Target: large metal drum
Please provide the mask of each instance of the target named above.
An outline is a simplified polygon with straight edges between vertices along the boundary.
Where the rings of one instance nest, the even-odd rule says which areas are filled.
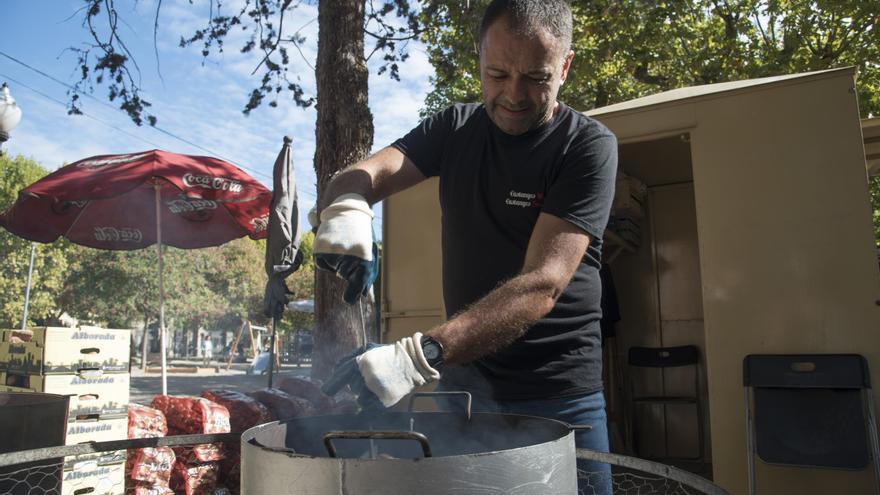
[[[416,412],[412,413],[387,413],[377,416],[348,415],[301,418],[265,424],[246,431],[242,436],[242,495],[282,494],[299,495],[360,495],[521,494],[577,494],[577,474],[573,428],[559,421],[529,416],[483,413]]]

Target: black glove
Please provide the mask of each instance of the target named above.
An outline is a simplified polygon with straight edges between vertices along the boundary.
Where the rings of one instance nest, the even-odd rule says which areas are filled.
[[[355,256],[336,254],[319,253],[315,255],[315,263],[317,268],[335,273],[341,278],[348,281],[343,296],[343,301],[354,305],[359,297],[366,294],[378,276],[378,247],[374,240],[372,244],[372,260],[364,260]]]

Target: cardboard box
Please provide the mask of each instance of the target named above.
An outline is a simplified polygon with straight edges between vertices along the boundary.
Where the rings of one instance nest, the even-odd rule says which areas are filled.
[[[71,469],[64,469],[62,476],[61,495],[68,495],[88,493],[90,495],[125,495],[125,463],[123,454],[123,462],[105,463],[99,458],[80,459],[70,464]],[[66,461],[65,467],[69,466]]]
[[[105,329],[84,326],[77,328],[53,327],[35,327],[26,331],[14,330],[3,330],[0,348],[0,363],[5,363],[3,371],[31,374],[68,374],[89,371],[100,371],[104,373],[128,373],[130,353],[130,329]]]
[[[126,462],[127,454],[126,450],[84,454],[75,456],[69,456],[64,458],[63,470],[66,471],[74,470],[77,465],[81,465],[88,461],[92,461],[98,465],[102,466],[107,465],[113,465]]]
[[[28,375],[13,373],[0,373],[0,389],[9,392],[36,392],[57,394],[70,396],[68,421],[83,420],[100,420],[127,417],[129,399],[130,375],[126,373],[89,374],[55,375]]]
[[[67,426],[66,445],[72,445],[91,441],[98,442],[117,440],[126,440],[128,437],[128,416],[124,418],[92,421],[77,421],[69,422]]]
[[[615,188],[615,193],[612,204],[611,213],[613,216],[640,219],[644,218],[644,203],[647,191],[645,184],[636,179],[619,171],[616,181]]]

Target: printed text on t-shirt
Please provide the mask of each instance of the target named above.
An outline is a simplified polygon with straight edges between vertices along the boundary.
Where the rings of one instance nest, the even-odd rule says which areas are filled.
[[[507,205],[525,208],[530,207],[541,207],[543,203],[543,192],[534,193],[520,192],[510,189],[509,196],[505,201]]]

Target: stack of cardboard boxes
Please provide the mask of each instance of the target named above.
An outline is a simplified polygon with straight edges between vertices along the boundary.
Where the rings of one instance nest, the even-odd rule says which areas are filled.
[[[26,330],[0,330],[0,391],[15,392],[41,392],[70,396],[66,445],[72,445],[84,442],[118,440],[126,439],[128,426],[127,412],[130,381],[130,330],[115,330],[84,326],[77,328],[39,327]],[[65,459],[61,494],[65,495],[77,493],[89,493],[93,495],[120,495],[124,493],[125,450],[92,455],[69,457]]]
[[[641,224],[644,216],[647,186],[637,179],[619,171],[616,180],[615,193],[611,209],[611,215],[608,222],[608,230],[627,243],[634,249],[641,244]]]

